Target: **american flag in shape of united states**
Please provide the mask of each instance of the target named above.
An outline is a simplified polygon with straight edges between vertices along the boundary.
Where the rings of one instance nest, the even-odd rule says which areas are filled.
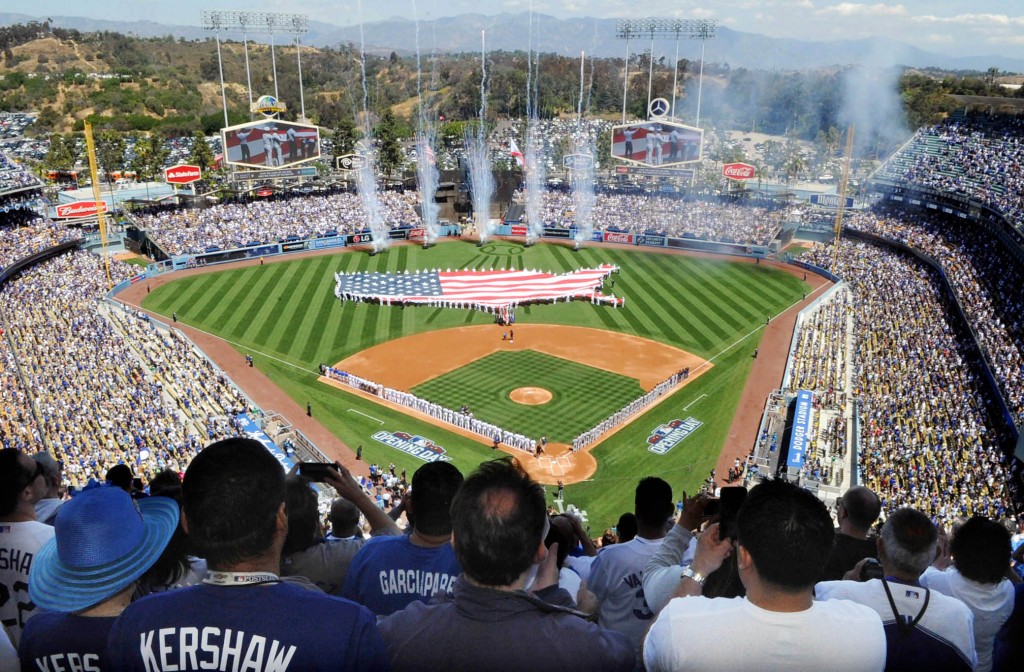
[[[594,269],[582,269],[561,275],[532,270],[438,270],[397,273],[336,273],[336,296],[343,300],[430,305],[461,304],[465,307],[499,308],[526,303],[586,298],[593,302],[621,305],[622,299],[601,293],[600,288],[604,278],[618,269],[614,266],[606,264]]]

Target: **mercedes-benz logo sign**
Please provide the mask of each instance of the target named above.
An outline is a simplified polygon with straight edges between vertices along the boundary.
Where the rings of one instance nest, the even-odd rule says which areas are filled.
[[[651,118],[660,118],[666,116],[670,109],[670,102],[664,98],[656,98],[650,101],[648,111]]]

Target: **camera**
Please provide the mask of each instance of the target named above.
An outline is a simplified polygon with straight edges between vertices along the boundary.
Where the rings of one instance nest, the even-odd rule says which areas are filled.
[[[884,577],[883,568],[877,559],[870,558],[862,566],[859,580],[863,582],[873,579],[880,579]]]

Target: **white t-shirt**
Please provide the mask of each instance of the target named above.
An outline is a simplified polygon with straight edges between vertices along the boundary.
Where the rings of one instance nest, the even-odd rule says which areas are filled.
[[[868,672],[885,668],[886,642],[881,620],[871,608],[844,600],[815,601],[806,611],[788,613],[767,611],[752,604],[745,598],[707,598],[699,597],[674,598],[658,616],[644,643],[643,659],[648,672],[670,671],[747,670],[790,672],[797,670],[827,670],[831,672]]]
[[[1014,587],[1006,578],[996,584],[982,584],[964,577],[953,567],[943,571],[930,567],[921,577],[921,584],[934,590],[958,599],[965,604],[974,613],[974,635],[978,658],[977,672],[988,672],[992,667],[992,656],[994,639],[999,630],[1012,613],[1014,605]]]
[[[974,642],[974,617],[967,605],[932,588],[924,613],[915,627],[924,637],[896,648],[890,647],[890,655],[899,650],[903,663],[890,659],[887,665],[896,669],[922,668],[922,662],[933,655],[944,661],[956,661],[958,656],[967,668],[972,669],[977,665],[977,655]],[[846,599],[870,607],[878,613],[889,637],[898,636],[895,616],[881,580],[875,579],[866,582],[850,581],[830,581],[816,584],[815,595],[818,600]],[[926,590],[915,585],[889,581],[889,588],[900,615],[915,619],[924,605]],[[915,647],[921,647],[923,651],[915,652]]]
[[[663,539],[652,540],[636,537],[628,542],[607,547],[596,558],[592,565],[588,587],[596,596],[601,604],[598,624],[602,627],[620,632],[628,636],[640,654],[639,648],[642,637],[655,616],[645,599],[642,579],[645,565],[662,544]]]
[[[18,647],[24,622],[36,612],[36,608],[29,598],[28,590],[30,569],[33,557],[38,551],[54,534],[54,527],[35,521],[5,523],[0,523],[0,582],[3,586],[7,599],[0,604],[0,618],[13,644]]]

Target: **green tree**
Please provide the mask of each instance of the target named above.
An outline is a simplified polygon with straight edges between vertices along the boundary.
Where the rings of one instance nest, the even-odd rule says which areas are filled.
[[[48,151],[42,162],[45,167],[54,170],[71,170],[74,165],[74,154],[71,146],[67,139],[59,134],[55,134],[51,137]]]
[[[213,153],[202,132],[197,131],[194,135],[193,145],[189,155],[189,163],[200,167],[202,171],[206,171],[214,164],[215,160]]]
[[[97,162],[100,167],[106,173],[108,181],[112,172],[122,170],[125,148],[125,141],[122,134],[112,130],[103,130],[97,134],[95,146]]]
[[[163,139],[157,135],[152,134],[145,138],[140,138],[136,145],[135,157],[132,162],[132,169],[138,173],[139,177],[145,180],[150,180],[160,175],[168,153],[164,146]]]
[[[374,137],[377,143],[377,153],[379,170],[384,174],[391,174],[403,164],[404,157],[397,133],[397,122],[390,108],[385,108],[381,114],[380,120],[374,129]]]
[[[343,117],[338,122],[334,129],[333,142],[333,156],[340,156],[351,154],[354,150],[356,142],[360,139],[361,135],[358,131],[353,120],[349,117]]]

